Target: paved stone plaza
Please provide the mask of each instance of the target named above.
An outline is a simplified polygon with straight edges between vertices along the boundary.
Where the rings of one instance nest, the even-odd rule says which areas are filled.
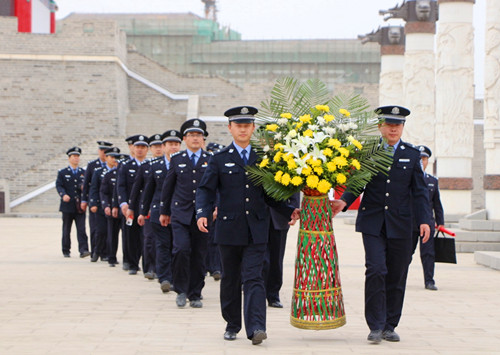
[[[403,317],[397,330],[403,340],[399,343],[382,342],[378,345],[369,345],[366,340],[368,329],[363,318],[363,302],[364,258],[360,235],[354,232],[354,226],[344,224],[341,218],[335,221],[342,284],[348,324],[336,330],[312,331],[296,329],[289,324],[289,316],[297,226],[290,231],[285,259],[285,282],[281,294],[285,309],[268,309],[268,340],[258,346],[252,346],[242,331],[235,342],[224,341],[222,337],[225,325],[220,314],[218,295],[219,284],[207,276],[202,309],[178,309],[175,304],[175,294],[161,294],[158,282],[148,281],[140,275],[130,276],[119,268],[111,268],[104,262],[90,263],[88,258],[80,260],[76,246],[76,235],[72,236],[73,249],[71,259],[63,258],[60,248],[61,222],[59,218],[0,218],[1,281],[0,298],[0,354],[158,354],[162,353],[213,354],[269,353],[276,354],[418,354],[457,354],[500,353],[500,272],[475,264],[472,254],[458,254],[458,265],[436,264],[436,282],[439,292],[424,290],[420,262],[417,258],[410,268]]]

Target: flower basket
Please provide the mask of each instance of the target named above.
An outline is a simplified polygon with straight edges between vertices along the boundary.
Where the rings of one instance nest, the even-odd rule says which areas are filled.
[[[290,321],[293,326],[303,329],[320,330],[338,328],[346,323],[346,319],[341,286],[337,253],[331,218],[331,211],[328,196],[324,194],[317,195],[313,190],[306,190],[302,203],[295,267],[294,285]]]

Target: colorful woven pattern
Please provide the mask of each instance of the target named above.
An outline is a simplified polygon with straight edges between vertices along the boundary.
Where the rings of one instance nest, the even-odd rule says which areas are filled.
[[[346,321],[342,295],[336,247],[331,220],[331,211],[328,196],[324,195],[316,197],[307,195],[303,197],[295,269],[294,291],[292,299],[291,324],[297,328],[318,330],[323,329],[332,329],[344,325]]]

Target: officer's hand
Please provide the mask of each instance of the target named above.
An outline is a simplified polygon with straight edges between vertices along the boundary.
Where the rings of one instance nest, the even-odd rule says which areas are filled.
[[[63,201],[65,202],[69,202],[71,198],[70,197],[69,195],[65,194],[63,197]]]
[[[90,209],[90,210],[92,213],[96,213],[98,209],[98,207],[96,206],[92,206]]]
[[[215,207],[213,214],[213,221],[215,221],[217,217],[217,207]]]
[[[143,215],[139,215],[137,221],[140,226],[144,226],[145,222],[145,216]]]
[[[80,204],[80,208],[84,211],[85,211],[87,207],[87,203],[85,202],[81,202]]]
[[[438,230],[441,228],[444,228],[444,225],[437,225],[435,229]]]
[[[207,222],[207,218],[205,217],[200,217],[197,221],[197,225],[200,231],[203,232],[208,233],[208,231],[207,226],[208,226]]]
[[[127,209],[127,211],[126,215],[125,215],[127,219],[134,219],[134,211],[130,209]]]
[[[112,210],[111,215],[112,213],[112,217],[117,218],[118,218],[119,210],[117,207],[113,207]]]
[[[128,204],[124,204],[121,208],[122,213],[126,218],[128,209]]]
[[[163,215],[160,215],[160,223],[163,227],[167,227],[170,221],[170,220],[169,216],[165,215],[161,214]]]
[[[104,210],[105,215],[107,216],[111,216],[111,209],[110,207],[106,207]]]
[[[425,243],[429,240],[430,236],[430,226],[427,224],[421,224],[420,227],[420,236],[422,236],[423,237],[422,242]]]
[[[291,216],[291,220],[287,223],[291,226],[293,226],[300,217],[300,209],[296,208],[293,212]]]
[[[331,208],[332,212],[332,217],[334,217],[346,207],[347,203],[345,201],[338,199],[340,200],[331,200],[330,203]]]

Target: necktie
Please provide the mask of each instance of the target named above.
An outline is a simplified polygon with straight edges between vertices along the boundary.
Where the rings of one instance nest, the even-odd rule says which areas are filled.
[[[247,152],[245,149],[243,150],[242,150],[241,154],[243,162],[244,162],[244,165],[247,165],[248,160],[246,156]]]
[[[192,166],[195,167],[196,165],[196,154],[192,154],[190,159],[191,159]]]

